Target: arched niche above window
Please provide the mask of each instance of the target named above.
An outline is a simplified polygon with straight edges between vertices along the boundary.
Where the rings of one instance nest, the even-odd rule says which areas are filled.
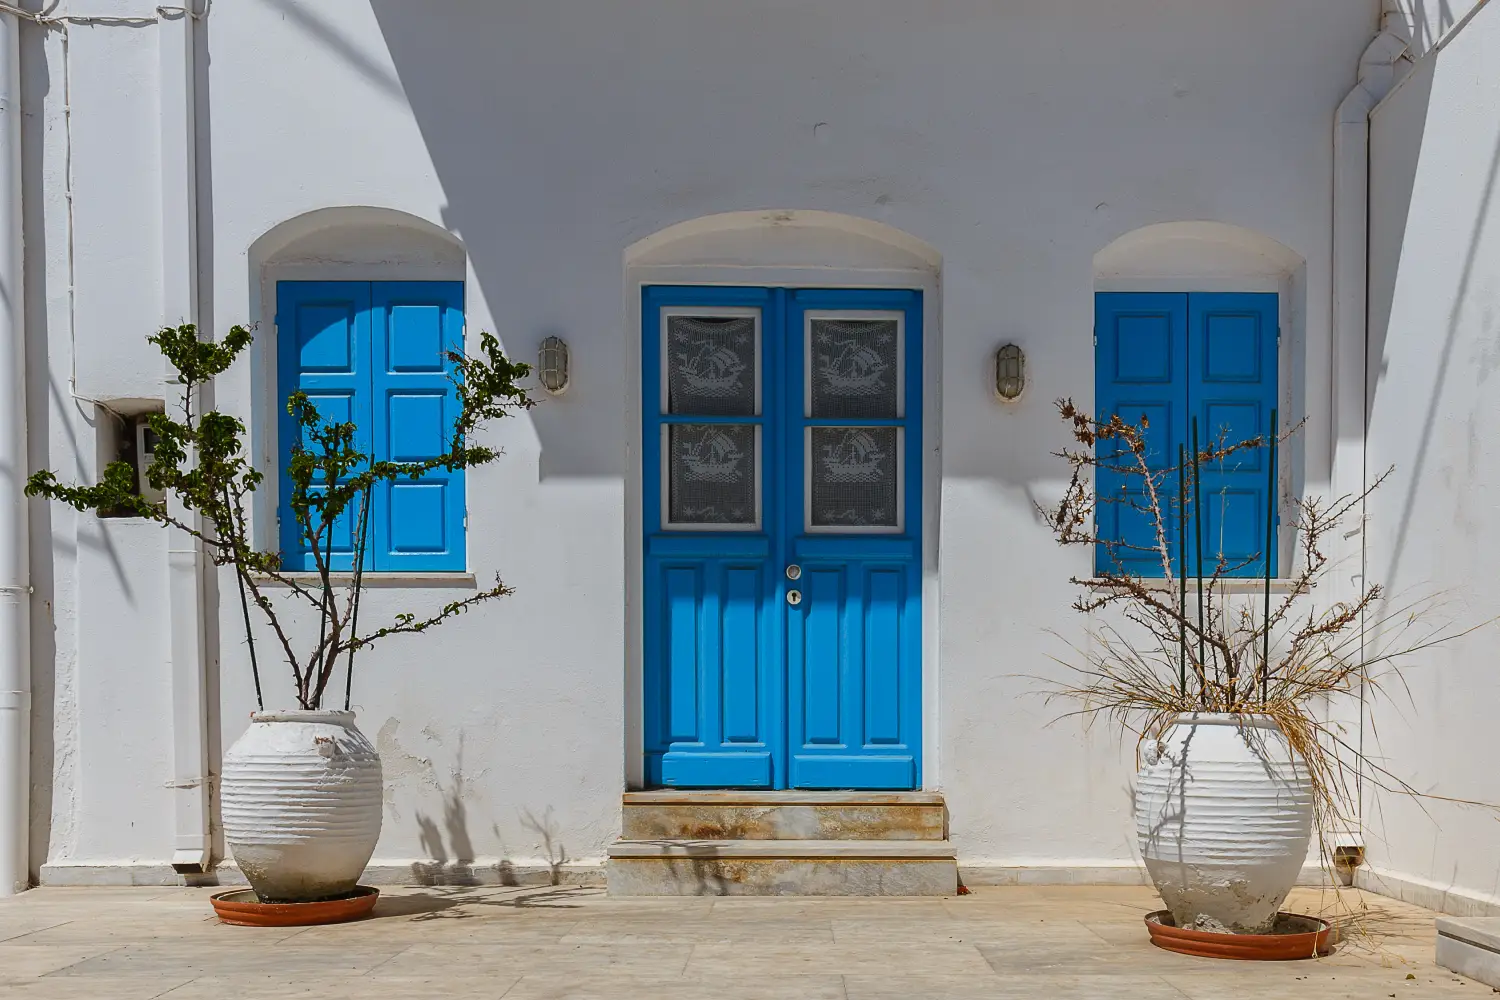
[[[1302,269],[1305,260],[1285,245],[1259,232],[1230,224],[1205,221],[1187,221],[1150,225],[1130,232],[1113,241],[1097,253],[1093,260],[1096,291],[1193,291],[1197,290],[1278,291]]]
[[[304,272],[310,276],[337,280],[342,270],[366,280],[465,280],[466,254],[459,238],[429,221],[401,211],[369,206],[342,206],[313,211],[278,224],[253,243],[249,255],[253,273],[262,274],[271,267],[281,278]]]

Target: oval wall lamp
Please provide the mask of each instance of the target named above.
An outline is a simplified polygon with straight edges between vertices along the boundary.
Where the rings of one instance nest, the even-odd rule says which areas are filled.
[[[1014,401],[1022,395],[1025,385],[1025,356],[1021,348],[1014,344],[1007,344],[998,349],[995,356],[995,391],[1000,398],[1007,401]]]
[[[542,341],[539,351],[537,371],[539,379],[544,389],[552,395],[559,395],[566,391],[570,382],[570,357],[568,345],[558,336],[548,336]]]

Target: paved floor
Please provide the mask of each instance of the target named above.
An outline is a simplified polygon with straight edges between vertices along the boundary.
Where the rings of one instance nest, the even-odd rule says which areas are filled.
[[[1492,991],[1433,966],[1434,916],[1428,911],[1350,890],[1341,904],[1329,893],[1298,889],[1286,908],[1356,917],[1364,930],[1327,960],[1252,964],[1176,956],[1150,947],[1140,917],[1160,905],[1148,889],[1108,887],[978,888],[969,896],[944,899],[614,899],[593,888],[517,889],[479,887],[386,889],[375,917],[354,924],[290,930],[222,926],[210,915],[204,889],[38,889],[0,903],[0,998],[227,1000],[294,997],[429,998],[720,1000],[941,1000],[945,998],[1124,998],[1128,1000],[1485,997]]]

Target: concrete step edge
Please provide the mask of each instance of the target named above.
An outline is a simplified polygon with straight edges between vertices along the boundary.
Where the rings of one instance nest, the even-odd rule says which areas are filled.
[[[1500,917],[1458,917],[1441,915],[1436,918],[1436,927],[1439,935],[1454,938],[1490,951],[1500,952]]]
[[[852,806],[927,807],[942,806],[945,800],[942,793],[918,791],[896,792],[859,791],[743,791],[673,789],[624,792],[621,801],[625,807],[675,805],[716,806],[720,805],[783,806],[811,805],[830,806],[846,805]]]
[[[608,855],[611,860],[691,859],[818,859],[841,860],[937,860],[956,861],[956,850],[950,841],[797,840],[724,840],[720,841],[688,840],[633,841],[622,840],[610,845]]]

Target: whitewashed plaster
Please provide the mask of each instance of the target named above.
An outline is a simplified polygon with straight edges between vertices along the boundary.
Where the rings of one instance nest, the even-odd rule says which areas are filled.
[[[1500,364],[1500,81],[1500,7],[1482,9],[1441,51],[1423,60],[1372,116],[1371,341],[1370,423],[1367,468],[1372,476],[1394,465],[1394,475],[1369,504],[1368,576],[1390,587],[1389,609],[1430,595],[1442,598],[1441,625],[1465,627],[1500,615],[1500,587],[1495,570],[1500,534],[1492,498],[1500,484],[1495,395]],[[1384,696],[1370,701],[1367,732],[1385,766],[1430,798],[1418,801],[1366,787],[1364,809],[1369,862],[1391,887],[1449,911],[1500,910],[1500,812],[1450,799],[1500,804],[1493,715],[1500,702],[1500,671],[1495,670],[1495,625],[1455,643],[1412,658],[1401,686],[1387,681]]]
[[[262,286],[287,222],[332,209],[397,213],[462,250],[470,331],[490,329],[523,360],[551,333],[571,343],[573,388],[494,431],[505,457],[469,478],[471,571],[481,581],[501,573],[517,594],[459,619],[428,641],[398,640],[367,658],[355,678],[355,707],[387,763],[387,811],[377,859],[505,858],[517,863],[597,860],[617,832],[628,758],[626,561],[631,319],[622,297],[626,248],[686,221],[759,209],[829,212],[887,226],[941,257],[941,482],[935,505],[936,677],[927,708],[961,864],[1117,868],[1135,863],[1129,789],[1134,755],[1106,733],[1060,721],[1027,675],[1057,675],[1049,629],[1077,633],[1067,576],[1087,573],[1085,554],[1058,551],[1032,510],[1063,474],[1049,453],[1066,440],[1050,401],[1092,398],[1091,330],[1097,254],[1122,236],[1162,223],[1216,222],[1261,235],[1299,260],[1308,387],[1327,384],[1331,118],[1378,23],[1376,0],[1114,0],[996,6],[982,0],[941,0],[918,11],[900,0],[686,5],[673,0],[415,4],[406,0],[243,0],[216,4],[203,29],[199,118],[204,324],[265,321]],[[48,814],[40,863],[169,857],[169,808],[97,789],[156,786],[170,699],[150,694],[155,639],[141,621],[165,586],[142,537],[122,579],[74,545],[73,515],[56,509],[34,532],[59,623],[36,652],[55,718],[37,763]],[[159,366],[141,338],[159,323],[155,150],[154,29],[75,29],[71,59],[78,258],[76,293],[81,392],[133,398],[159,396]],[[36,35],[28,44],[37,245],[32,335],[49,367],[38,372],[36,462],[72,471],[74,441],[92,445],[92,431],[70,404],[60,46]],[[218,744],[233,742],[254,702],[235,608],[220,607]],[[369,616],[436,606],[473,586],[462,579],[371,591]],[[995,401],[988,359],[1006,341],[1026,349],[1030,387],[1016,404]],[[218,402],[262,427],[263,393],[249,363],[220,380]],[[305,233],[312,259],[362,278],[390,255],[349,256]],[[122,627],[118,672],[94,663],[104,639],[74,639],[71,622],[84,631]],[[706,263],[735,261],[717,227],[698,233]],[[1308,488],[1327,479],[1326,449],[1309,449]],[[801,251],[836,259],[840,243],[814,235]],[[287,681],[268,667],[268,703],[287,703]],[[131,754],[96,754],[112,725]],[[1308,437],[1327,440],[1326,414],[1309,412]],[[148,3],[117,0],[111,10],[150,12]]]

